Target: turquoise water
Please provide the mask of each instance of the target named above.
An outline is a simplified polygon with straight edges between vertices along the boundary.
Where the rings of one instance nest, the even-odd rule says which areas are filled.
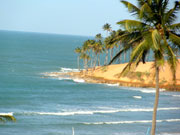
[[[8,113],[12,112],[17,119],[17,123],[6,122],[8,123],[0,123],[0,135],[72,135],[72,126],[74,129],[75,135],[144,135],[151,126],[152,111],[154,99],[154,89],[136,88],[118,87],[114,85],[97,84],[79,83],[75,80],[71,80],[66,78],[44,78],[44,72],[65,71],[71,71],[76,69],[76,55],[73,51],[76,47],[81,45],[88,37],[46,34],[17,32],[4,31],[0,31],[0,113]],[[158,115],[157,133],[161,135],[176,135],[180,134],[180,93],[174,92],[160,92],[160,99]]]

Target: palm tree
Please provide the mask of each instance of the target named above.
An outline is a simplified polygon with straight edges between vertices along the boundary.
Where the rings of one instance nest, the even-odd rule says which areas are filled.
[[[119,38],[123,43],[123,41],[127,43],[119,53],[114,57],[110,63],[117,59],[119,55],[123,53],[123,52],[132,48],[132,51],[129,63],[127,65],[124,69],[121,75],[125,75],[130,69],[134,63],[137,67],[140,61],[141,62],[145,63],[147,53],[151,50],[153,51],[154,59],[154,64],[156,76],[155,75],[156,81],[156,92],[154,106],[153,114],[152,123],[151,135],[155,135],[156,123],[156,118],[157,110],[159,99],[159,71],[160,67],[164,65],[165,59],[170,66],[172,73],[174,85],[176,82],[176,75],[175,77],[176,71],[177,61],[178,61],[174,52],[174,48],[180,48],[180,36],[177,31],[180,30],[180,23],[173,24],[173,23],[177,17],[176,15],[180,7],[180,2],[175,2],[173,9],[168,9],[168,0],[137,0],[138,7],[134,5],[129,2],[122,0],[121,2],[128,8],[130,13],[137,16],[137,20],[124,20],[117,23],[124,29],[124,34]]]
[[[78,70],[80,71],[80,59],[81,49],[82,48],[78,47],[77,48],[76,47],[74,51],[76,51],[74,52],[78,54],[77,61]]]
[[[110,48],[111,37],[106,37],[104,41],[104,46],[106,54],[104,64],[105,65],[109,64],[108,63],[108,53],[111,47]]]
[[[93,63],[94,57],[94,51],[93,47],[96,41],[94,40],[88,40],[87,44],[89,55],[88,53],[89,57],[91,57],[90,61],[91,59],[91,68]],[[90,55],[90,53],[91,53],[91,54]]]
[[[84,70],[85,68],[87,72],[88,66],[88,61],[90,60],[90,56],[86,53],[85,52],[81,52],[80,59],[83,59],[84,66]]]
[[[110,55],[111,61],[113,57],[113,51],[116,44],[116,42],[112,42],[112,41],[115,37],[116,35],[116,31],[112,31],[110,34],[111,42],[109,45],[110,45],[110,50],[111,48]]]
[[[102,37],[101,33],[100,33],[95,36],[95,37],[97,41],[102,41]]]
[[[111,31],[111,27],[110,24],[107,23],[103,25],[103,30],[106,31],[107,31],[107,36],[109,31],[110,32]]]
[[[111,32],[112,30],[110,24],[107,23],[103,25],[103,30],[106,31],[107,31],[107,33],[106,37],[108,37],[108,32]],[[105,44],[106,57],[105,60],[104,65],[107,65],[108,61],[108,58],[109,46],[108,44]],[[108,39],[107,38],[107,40],[108,40]]]

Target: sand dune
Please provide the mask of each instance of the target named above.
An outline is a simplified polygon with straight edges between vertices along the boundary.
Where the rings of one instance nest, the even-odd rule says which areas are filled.
[[[78,77],[86,79],[84,80],[89,82],[110,83],[118,83],[121,85],[126,86],[145,87],[155,87],[155,74],[154,63],[152,62],[147,62],[146,64],[140,63],[137,68],[134,69],[136,70],[129,71],[126,77],[121,77],[119,76],[122,71],[127,64],[128,63],[122,64],[118,64],[106,66],[98,67],[97,66],[95,70],[90,69],[87,71],[81,71],[81,73],[72,73],[69,75]],[[172,89],[172,83],[173,85],[172,77],[172,73],[168,64],[166,62],[164,66],[160,68],[160,87],[163,88],[168,88]],[[177,87],[176,89],[180,90],[180,59],[176,70],[176,83]]]

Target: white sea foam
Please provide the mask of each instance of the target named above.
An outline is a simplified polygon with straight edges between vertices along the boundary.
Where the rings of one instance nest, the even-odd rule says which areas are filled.
[[[171,95],[174,97],[180,97],[180,95]]]
[[[69,72],[78,72],[79,70],[78,69],[74,69],[70,68],[61,67],[60,72],[66,73]]]
[[[120,109],[104,110],[95,110],[79,111],[75,111],[59,112],[23,112],[23,114],[28,115],[56,115],[63,116],[78,115],[86,115],[101,114],[113,113],[124,112],[150,112],[154,110],[151,108],[129,108],[127,109]],[[180,110],[180,107],[176,107],[172,108],[158,108],[158,111],[171,110]]]
[[[0,113],[0,115],[7,116],[13,116],[13,112],[8,112],[10,113]]]
[[[58,80],[73,80],[71,78],[67,77],[58,77]]]
[[[83,83],[86,81],[82,79],[73,79],[74,82]]]
[[[141,123],[150,123],[153,121],[151,120],[140,120],[138,121],[120,121],[106,122],[100,122],[88,123],[84,123],[82,124],[91,125],[97,125],[112,124],[126,124]],[[180,122],[180,119],[167,119],[163,120],[159,120],[155,121],[160,123],[161,122]]]
[[[155,93],[155,89],[153,88],[143,88],[129,87],[123,87],[123,88],[134,91],[139,91],[143,93]]]
[[[128,90],[141,91],[139,92],[146,93],[155,93],[156,92],[155,88],[141,88],[129,87]],[[160,89],[161,92],[165,91],[165,89]]]
[[[133,98],[138,99],[142,99],[142,97],[140,96],[133,96]]]
[[[23,112],[23,114],[28,115],[50,115],[63,116],[78,115],[91,115],[94,113],[90,111],[78,111],[76,112]]]
[[[119,86],[118,82],[117,84],[105,84],[108,86]]]
[[[41,74],[45,75],[44,76],[57,77],[58,75],[54,72],[46,72]]]
[[[179,135],[180,133],[162,133],[159,135]]]

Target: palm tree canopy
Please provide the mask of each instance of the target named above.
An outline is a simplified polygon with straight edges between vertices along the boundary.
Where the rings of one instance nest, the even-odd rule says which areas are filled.
[[[78,47],[76,48],[75,48],[74,52],[80,54],[81,53],[81,49],[82,48]]]
[[[174,6],[172,9],[168,9],[168,0],[137,0],[138,2],[138,6],[136,6],[126,1],[122,0],[121,2],[129,9],[130,13],[131,13],[136,16],[138,20],[123,20],[118,22],[117,24],[119,24],[123,30],[122,34],[123,35],[115,37],[120,41],[126,43],[126,44],[122,50],[116,55],[110,63],[111,64],[122,52],[127,50],[128,49],[133,48],[132,55],[131,53],[130,63],[127,65],[130,66],[134,61],[137,65],[141,61],[145,62],[145,58],[149,51],[151,50],[154,52],[155,56],[154,57],[159,61],[157,62],[159,66],[164,64],[165,59],[168,59],[167,60],[171,67],[173,73],[175,73],[175,71],[177,63],[177,59],[174,53],[174,49],[176,48],[180,49],[180,23],[173,24],[173,23],[177,17],[177,13],[180,9],[180,4],[179,2],[175,2]],[[165,58],[165,56],[169,56],[167,57]]]
[[[102,40],[102,36],[100,32],[99,35],[98,33],[95,37],[97,41],[98,41]]]
[[[107,23],[103,25],[103,30],[107,31],[111,31],[111,27],[110,24]]]

